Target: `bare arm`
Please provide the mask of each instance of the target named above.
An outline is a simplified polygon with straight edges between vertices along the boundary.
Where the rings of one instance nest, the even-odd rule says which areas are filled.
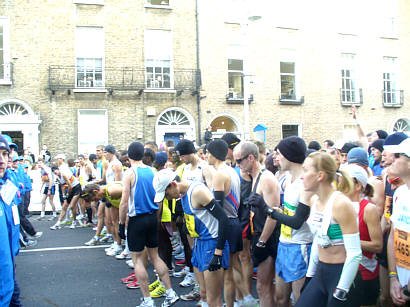
[[[356,129],[359,139],[359,141],[366,150],[367,150],[369,145],[368,142],[367,138],[360,124],[357,119],[357,109],[355,105],[352,106],[353,119],[355,120],[356,124]]]
[[[120,163],[118,163],[113,166],[114,178],[115,181],[121,181],[122,168],[122,164]]]
[[[272,208],[279,207],[280,203],[280,192],[279,185],[277,180],[272,174],[263,178],[261,178],[261,182],[260,187],[262,193],[259,193],[262,195],[265,202],[268,206]],[[275,228],[277,221],[267,217],[261,236],[260,237],[260,241],[266,242],[272,234]]]
[[[119,209],[119,215],[120,223],[125,225],[128,208],[128,202],[130,194],[133,176],[133,175],[132,171],[128,170],[127,170],[124,176],[123,181],[123,187],[120,206]]]
[[[365,209],[364,216],[364,220],[368,228],[369,233],[370,237],[370,241],[365,241],[361,240],[361,244],[362,250],[376,253],[380,253],[383,247],[382,231],[380,222],[380,218],[375,205],[373,204],[368,204]]]
[[[357,217],[358,217],[350,200],[343,196],[338,198],[335,202],[333,208],[333,217],[339,224],[343,235],[350,234],[354,234],[359,232],[357,222]]]
[[[371,177],[369,181],[373,186],[374,188],[374,195],[369,199],[374,205],[375,203],[379,216],[379,217],[383,216],[385,201],[385,191],[384,182],[376,177]]]

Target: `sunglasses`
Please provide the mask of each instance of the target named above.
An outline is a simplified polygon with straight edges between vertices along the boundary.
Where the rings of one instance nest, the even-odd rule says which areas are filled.
[[[238,165],[241,164],[242,161],[247,159],[249,155],[246,155],[246,156],[236,160],[236,164]]]
[[[394,156],[396,158],[400,158],[398,157],[402,156],[406,157],[410,159],[410,157],[407,155],[403,153],[395,153]]]

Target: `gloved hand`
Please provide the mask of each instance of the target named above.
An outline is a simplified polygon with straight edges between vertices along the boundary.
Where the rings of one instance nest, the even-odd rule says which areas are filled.
[[[256,193],[251,196],[250,196],[248,200],[248,204],[252,207],[255,207],[264,210],[266,213],[269,208],[265,202],[263,198],[260,194],[259,194]]]
[[[256,260],[260,263],[262,262],[270,256],[274,256],[269,254],[269,249],[265,247],[259,247],[258,244],[256,244],[253,249],[253,255]]]
[[[118,234],[120,238],[124,240],[126,239],[125,232],[125,224],[121,224],[120,222],[119,227]]]
[[[216,271],[220,269],[221,268],[222,260],[222,256],[217,255],[213,255],[213,256],[209,264],[208,270],[212,272],[212,271]]]

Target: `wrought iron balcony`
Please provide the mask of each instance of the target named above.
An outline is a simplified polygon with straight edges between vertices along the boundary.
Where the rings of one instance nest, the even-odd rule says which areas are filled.
[[[340,91],[341,106],[350,106],[354,105],[359,106],[363,104],[363,98],[362,89],[345,89],[341,88]]]
[[[242,104],[244,103],[244,99],[243,96],[234,95],[234,93],[228,93],[226,97],[226,102],[230,104]],[[252,103],[254,100],[253,94],[250,94],[248,99],[248,103]]]
[[[144,68],[128,67],[105,67],[104,69],[92,68],[86,68],[81,71],[75,66],[63,66],[53,65],[49,67],[49,78],[48,83],[50,91],[80,89],[105,89],[110,92],[115,91],[121,91],[125,90],[130,91],[157,90],[169,90],[182,91],[186,90],[192,92],[196,91],[200,84],[200,71],[193,69],[174,69],[167,79],[166,74],[148,74]]]
[[[1,84],[6,85],[11,85],[13,82],[13,64],[11,63],[3,63],[1,64],[0,65],[0,86]]]
[[[283,105],[300,105],[304,103],[304,96],[296,97],[296,95],[281,95],[279,98],[279,103]]]
[[[388,108],[390,107],[392,108],[399,107],[403,106],[404,99],[404,95],[403,90],[393,90],[387,91],[383,90],[382,92],[382,96],[383,106]]]

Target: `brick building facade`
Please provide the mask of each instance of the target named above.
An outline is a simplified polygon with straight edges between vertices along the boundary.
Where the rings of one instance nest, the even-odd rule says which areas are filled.
[[[284,136],[297,133],[307,140],[349,137],[353,123],[350,112],[350,104],[357,104],[362,125],[366,130],[383,129],[392,132],[393,126],[410,124],[409,86],[405,81],[410,79],[410,57],[407,51],[410,44],[410,4],[404,0],[399,0],[397,10],[387,17],[377,15],[364,27],[328,27],[335,15],[329,14],[318,23],[309,23],[307,17],[316,18],[314,10],[303,18],[285,18],[286,14],[267,16],[255,21],[229,14],[230,10],[215,0],[144,0],[134,1],[100,0],[40,1],[5,0],[0,5],[1,42],[0,47],[0,131],[8,134],[22,147],[31,147],[34,153],[45,143],[53,154],[63,151],[70,155],[92,150],[98,143],[113,144],[119,149],[125,149],[132,140],[161,142],[165,139],[179,139],[180,135],[199,141],[207,126],[211,125],[216,137],[226,131],[243,134],[245,130],[244,95],[249,97],[249,131],[261,123],[267,127],[266,142],[271,147]],[[391,23],[380,23],[388,17]],[[275,6],[267,11],[276,12]],[[225,5],[236,3],[227,0]]]

